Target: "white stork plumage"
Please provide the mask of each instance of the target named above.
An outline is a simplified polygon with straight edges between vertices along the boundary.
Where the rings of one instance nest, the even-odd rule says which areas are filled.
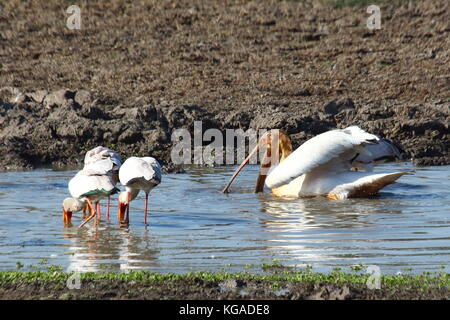
[[[347,128],[328,131],[308,140],[293,152],[290,140],[281,130],[272,130],[263,135],[255,148],[236,171],[223,191],[227,192],[229,187],[236,176],[249,161],[252,156],[262,147],[266,148],[256,186],[256,192],[261,192],[265,183],[276,196],[292,196],[299,197],[323,195],[334,200],[374,195],[381,189],[387,185],[393,183],[407,172],[401,172],[374,174],[370,172],[375,161],[382,158],[399,155],[398,149],[386,140],[382,140],[373,134],[368,133],[356,126],[352,126]],[[278,156],[281,152],[281,159],[278,164]],[[362,167],[365,171],[356,170]]]
[[[108,148],[101,146],[97,146],[86,153],[84,160],[84,169],[89,169],[110,176],[114,184],[115,184],[119,181],[118,176],[119,169],[122,163],[120,155],[116,152]],[[107,202],[107,206],[106,215],[107,219],[109,218],[110,198],[108,195]],[[98,218],[100,218],[100,204],[97,207]]]
[[[120,183],[126,187],[126,191],[119,194],[118,213],[118,218],[119,222],[129,223],[129,203],[136,198],[140,190],[144,190],[145,194],[144,224],[147,224],[147,218],[148,196],[149,192],[161,182],[162,175],[160,165],[157,160],[151,157],[130,157],[121,165],[119,172]],[[126,217],[124,217],[126,211]]]
[[[63,221],[64,225],[69,226],[71,223],[72,214],[83,210],[83,214],[82,219],[86,219],[85,213],[87,205],[87,202],[78,198],[68,197],[63,200],[62,208],[63,210]]]
[[[116,152],[108,148],[102,146],[98,146],[92,149],[87,152],[85,156],[84,163],[85,167],[94,165],[99,170],[104,170],[107,172],[111,172],[118,171],[122,161],[120,155]],[[105,160],[111,160],[109,161],[103,161]]]
[[[63,220],[65,224],[70,224],[72,215],[73,212],[80,211],[86,206],[89,208],[90,216],[79,226],[81,227],[89,221],[96,215],[96,211],[93,206],[92,202],[98,203],[100,199],[107,197],[119,191],[115,186],[110,176],[94,170],[92,169],[84,169],[80,171],[69,181],[68,186],[72,198],[66,198],[63,202],[63,213],[64,215]],[[97,219],[95,219],[95,224],[97,223]]]

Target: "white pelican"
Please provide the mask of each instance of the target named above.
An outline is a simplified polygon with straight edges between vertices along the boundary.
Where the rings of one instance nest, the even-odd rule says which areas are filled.
[[[347,128],[328,131],[308,140],[293,152],[291,142],[287,135],[279,130],[272,130],[263,135],[254,149],[235,172],[223,192],[226,192],[236,176],[260,148],[266,146],[266,150],[262,162],[256,185],[255,192],[262,192],[264,183],[278,196],[290,196],[301,197],[322,195],[334,200],[374,195],[381,189],[387,185],[393,183],[407,172],[401,172],[374,174],[370,172],[373,161],[386,156],[394,156],[399,151],[386,140],[381,140],[377,136],[367,133],[355,125]],[[351,170],[356,167],[365,169],[367,171]],[[268,175],[267,172],[271,166],[275,166]],[[282,155],[278,165],[279,152]]]
[[[114,185],[111,179],[108,175],[103,174],[91,169],[83,169],[76,174],[68,183],[69,192],[73,198],[66,198],[63,203],[63,220],[65,224],[70,224],[72,213],[84,209],[85,205],[89,209],[90,215],[79,227],[81,227],[94,217],[96,214],[96,210],[92,207],[92,202],[98,203],[100,199],[107,197],[119,191]],[[97,219],[95,219],[95,224],[97,223]]]
[[[140,190],[144,190],[145,195],[144,223],[147,224],[147,218],[148,196],[149,191],[159,184],[161,181],[161,168],[157,160],[151,157],[130,157],[121,165],[119,172],[120,183],[126,187],[126,191],[119,194],[118,207],[118,221],[128,223],[129,221],[129,203],[136,198]],[[124,221],[125,210],[126,212],[126,217]]]
[[[115,184],[119,181],[118,176],[118,172],[122,162],[120,155],[116,152],[108,148],[101,146],[97,146],[97,147],[88,151],[85,156],[84,161],[84,169],[91,169],[96,171],[100,173],[110,175],[115,186]],[[109,218],[110,198],[108,195],[107,202],[107,206],[106,215],[107,219]],[[98,218],[100,218],[100,204],[97,207]]]

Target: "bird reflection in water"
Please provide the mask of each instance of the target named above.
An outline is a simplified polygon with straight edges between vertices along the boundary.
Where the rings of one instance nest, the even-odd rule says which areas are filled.
[[[355,249],[364,249],[364,245],[369,249],[376,244],[371,244],[373,233],[377,228],[376,220],[380,217],[376,214],[386,213],[385,208],[390,208],[389,214],[403,213],[401,209],[392,209],[395,198],[383,195],[383,200],[377,199],[349,199],[342,201],[333,201],[323,197],[300,198],[282,197],[260,193],[257,197],[261,205],[260,209],[265,217],[260,219],[261,227],[269,234],[266,238],[268,257],[276,256],[281,257],[285,264],[298,266],[318,262],[332,265],[342,257],[358,259],[359,255]]]
[[[68,252],[70,262],[66,272],[87,272],[108,271],[121,272],[136,269],[146,269],[156,265],[157,259],[156,257],[159,251],[155,246],[155,240],[151,237],[149,238],[148,231],[144,229],[143,234],[138,234],[128,228],[115,228],[107,226],[107,227],[88,228],[79,230],[65,229],[63,236],[70,241]]]

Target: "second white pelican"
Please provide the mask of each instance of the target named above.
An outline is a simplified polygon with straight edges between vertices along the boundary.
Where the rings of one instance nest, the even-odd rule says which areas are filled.
[[[407,172],[401,172],[374,174],[370,172],[373,162],[386,156],[394,156],[399,152],[394,146],[372,134],[368,133],[356,126],[352,126],[347,128],[332,130],[318,135],[305,142],[293,152],[291,142],[287,135],[279,130],[272,130],[263,135],[254,149],[234,173],[223,192],[227,192],[229,187],[237,175],[261,147],[266,147],[256,185],[255,192],[262,192],[264,183],[278,196],[289,196],[302,197],[322,195],[334,200],[374,195],[385,186],[393,183]],[[366,171],[355,170],[354,167],[366,169]],[[270,166],[274,166],[269,173]]]

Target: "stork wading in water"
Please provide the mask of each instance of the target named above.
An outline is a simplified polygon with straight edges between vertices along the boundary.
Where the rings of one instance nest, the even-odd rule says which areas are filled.
[[[126,191],[119,194],[118,207],[118,219],[120,223],[129,223],[129,210],[130,202],[136,198],[140,190],[144,190],[145,195],[144,224],[147,224],[148,195],[150,191],[160,183],[162,177],[161,172],[161,168],[157,160],[151,157],[130,157],[121,165],[119,172],[120,183],[126,187]]]
[[[71,220],[73,213],[80,212],[78,211],[83,211],[83,213],[82,220],[86,219],[87,202],[83,200],[76,198],[72,197],[68,197],[63,200],[62,208],[63,210],[63,222],[65,226],[70,226],[71,224]]]
[[[84,216],[84,210],[87,208],[89,212],[89,216],[85,220],[79,227],[81,227],[93,218],[95,218],[95,226],[97,223],[96,211],[93,206],[93,201],[97,206],[100,199],[107,197],[119,191],[115,186],[110,176],[101,173],[92,169],[83,169],[76,174],[69,182],[68,187],[72,198],[66,198],[63,202],[63,221],[66,226],[71,226],[72,213],[83,210],[83,218]]]
[[[119,169],[122,163],[120,155],[116,152],[108,148],[101,146],[97,146],[97,147],[88,151],[85,156],[84,161],[84,169],[91,169],[102,174],[109,175],[111,179],[115,186],[119,180],[118,175]],[[110,196],[107,196],[107,203],[106,216],[109,220]],[[96,207],[98,218],[100,218],[100,204],[98,203]]]
[[[280,130],[271,130],[261,137],[257,145],[235,172],[222,192],[227,192],[235,177],[256,153],[261,148],[266,148],[262,161],[255,188],[255,192],[262,192],[264,184],[271,189],[274,195],[281,196],[306,197],[322,195],[334,200],[375,195],[385,186],[393,183],[407,172],[400,172],[376,174],[371,173],[373,164],[379,160],[391,157],[397,157],[401,154],[398,149],[388,141],[366,132],[355,125],[347,128],[332,130],[318,135],[307,141],[293,152],[291,142],[288,136]],[[270,171],[268,175],[269,168],[273,166]]]

